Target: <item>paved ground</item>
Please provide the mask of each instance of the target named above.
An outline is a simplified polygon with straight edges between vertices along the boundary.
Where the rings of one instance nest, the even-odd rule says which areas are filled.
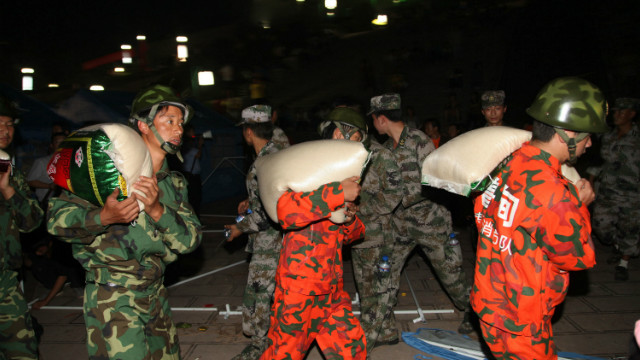
[[[218,359],[230,359],[248,343],[241,330],[241,315],[225,316],[218,311],[226,311],[226,304],[233,311],[238,310],[247,274],[247,258],[241,243],[229,244],[222,242],[222,232],[206,232],[203,242],[204,262],[193,256],[182,261],[181,269],[188,271],[198,269],[197,274],[208,274],[170,288],[170,304],[187,310],[174,310],[174,322],[192,325],[179,331],[183,359],[193,360]],[[554,327],[557,344],[561,350],[612,359],[622,359],[627,357],[634,321],[640,318],[640,261],[635,259],[631,261],[630,282],[617,282],[613,280],[613,267],[606,264],[610,249],[598,246],[598,264],[594,269],[573,275],[569,296],[559,311]],[[32,312],[44,328],[41,350],[43,360],[81,359],[86,357],[84,324],[80,308],[81,302],[71,289],[67,288],[49,304],[56,307]],[[405,270],[422,310],[454,309],[422,255],[416,252],[410,259]],[[455,330],[463,315],[456,310],[453,314],[427,314],[425,322],[413,323],[417,315],[397,315],[399,328],[403,331],[413,331],[425,327]],[[376,348],[372,354],[371,359],[413,359],[420,351],[401,342],[400,344]],[[220,230],[223,224],[231,221],[234,205],[227,202],[210,206],[206,212],[228,216],[202,216],[207,230]],[[458,229],[462,241],[467,275],[471,277],[473,252],[466,229]],[[405,277],[403,279],[398,309],[413,310],[417,308]],[[351,294],[355,293],[350,262],[347,258],[345,262],[345,287]],[[27,293],[28,299],[46,290],[27,278]],[[308,355],[308,360],[323,359],[316,347]],[[194,278],[182,277],[182,281]]]

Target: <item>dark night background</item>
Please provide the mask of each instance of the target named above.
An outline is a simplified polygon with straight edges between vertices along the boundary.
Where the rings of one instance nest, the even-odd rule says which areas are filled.
[[[300,4],[294,0],[229,0],[202,2],[113,1],[109,2],[66,1],[57,3],[33,1],[3,1],[0,7],[0,81],[19,89],[22,66],[36,69],[33,96],[52,105],[81,88],[99,82],[108,90],[134,91],[151,82],[165,82],[208,103],[227,96],[246,96],[246,88],[254,75],[259,74],[267,80],[269,101],[294,108],[312,109],[339,95],[352,97],[365,104],[370,95],[391,90],[402,92],[404,104],[414,107],[419,117],[440,117],[451,94],[455,94],[464,117],[474,117],[476,95],[487,89],[505,89],[509,108],[506,120],[517,125],[524,123],[524,111],[542,85],[556,76],[577,75],[594,82],[604,90],[610,103],[618,96],[640,96],[638,1],[441,0],[406,0],[395,3],[391,0],[339,0],[335,16],[327,17],[322,1],[308,0]],[[148,66],[143,70],[137,62],[128,67],[125,75],[115,75],[111,64],[83,71],[82,63],[118,51],[122,43],[136,44],[136,34],[146,34],[149,51]],[[235,78],[231,87],[218,85],[207,89],[193,89],[190,77],[195,69],[212,69],[217,72],[224,65],[233,65]],[[175,35],[189,35],[190,58],[188,64],[175,62]],[[372,26],[371,21],[379,11],[389,14],[389,26],[382,28]],[[60,83],[60,89],[46,89],[46,83]],[[270,20],[271,29],[262,29],[261,21]]]

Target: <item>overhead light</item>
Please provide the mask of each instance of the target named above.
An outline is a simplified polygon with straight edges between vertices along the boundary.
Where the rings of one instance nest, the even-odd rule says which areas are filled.
[[[114,72],[125,72],[125,68],[123,67],[115,67],[114,70]]]
[[[25,91],[32,91],[33,89],[33,77],[28,75],[26,75],[22,77],[22,90]]]
[[[329,16],[333,16],[336,14],[333,12],[327,12],[326,15]]]
[[[127,44],[123,44],[119,47],[123,50],[130,50],[132,49],[131,45]]]
[[[296,0],[296,2],[305,2],[305,0]]]
[[[325,8],[331,10],[335,9],[337,6],[337,0],[325,0]]]
[[[268,20],[264,20],[263,19],[262,24],[263,29],[269,29],[271,28],[270,23]]]
[[[188,38],[185,36],[177,36],[176,39],[177,42],[181,43],[188,42]]]
[[[136,41],[137,40],[143,41],[141,40],[146,40],[146,36],[144,35],[137,35],[136,37]]]
[[[122,63],[125,64],[130,64],[132,63],[132,59],[131,54],[129,51],[124,50],[123,52],[122,50]]]
[[[376,19],[372,20],[372,24],[380,26],[383,26],[388,24],[388,20],[387,15],[379,14]]]
[[[186,62],[189,55],[188,54],[188,49],[187,45],[178,45],[177,48],[177,57],[180,62]]]
[[[199,85],[204,86],[214,85],[214,75],[212,71],[199,71],[198,74],[198,81]]]
[[[34,73],[34,69],[32,68],[22,68],[21,71],[21,73],[26,74],[32,74]]]
[[[48,84],[48,87],[51,88],[58,88],[59,86],[60,85],[55,83],[52,83]]]
[[[89,90],[94,91],[104,91],[104,87],[101,85],[91,85],[89,89]]]

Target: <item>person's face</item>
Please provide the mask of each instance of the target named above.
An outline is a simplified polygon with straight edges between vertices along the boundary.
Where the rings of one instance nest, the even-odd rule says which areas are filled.
[[[251,131],[248,127],[244,126],[243,127],[242,132],[244,140],[245,140],[246,144],[250,146],[252,145],[251,136],[250,136],[252,132]]]
[[[380,135],[384,134],[383,119],[381,116],[374,114],[372,114],[373,122],[374,127],[376,130]]]
[[[625,125],[631,122],[636,113],[634,110],[630,109],[619,109],[614,111],[613,115],[614,125],[618,126]]]
[[[13,139],[15,129],[14,126],[14,121],[12,117],[6,116],[0,116],[0,149],[6,149],[11,143]]]
[[[585,138],[576,144],[576,157],[579,157],[584,154],[589,147],[591,147],[592,143],[591,139],[591,135],[590,135]],[[574,138],[578,133],[574,132],[566,131],[568,137]]]
[[[182,112],[177,106],[170,106],[156,115],[153,122],[159,134],[165,141],[180,147],[183,133],[183,126],[184,120]]]
[[[482,113],[486,120],[488,125],[493,126],[502,125],[504,114],[506,111],[506,106],[500,105],[495,105],[497,106],[492,106],[482,109]]]
[[[350,136],[349,140],[358,142],[362,141],[362,135],[360,131],[357,131]],[[333,135],[333,139],[345,139],[345,138],[341,131],[337,128],[334,131]]]
[[[450,125],[448,128],[448,134],[450,138],[453,138],[457,136],[458,134],[458,130],[456,126],[454,125]]]
[[[424,128],[425,132],[429,137],[433,138],[437,135],[436,130],[437,128],[433,126],[433,124],[429,122],[427,123],[426,123]]]

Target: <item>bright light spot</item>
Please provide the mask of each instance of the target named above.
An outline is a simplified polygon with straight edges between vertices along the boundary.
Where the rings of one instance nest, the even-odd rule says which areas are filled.
[[[189,55],[188,54],[188,49],[186,45],[178,45],[177,48],[177,56],[180,62],[186,62],[187,59]]]
[[[143,41],[141,40],[146,40],[146,36],[144,35],[137,35],[136,37],[136,41],[137,40]]]
[[[325,0],[325,8],[332,10],[336,8],[337,6],[337,0]]]
[[[132,59],[131,54],[130,52],[125,50],[126,51],[122,51],[122,63],[125,64],[130,64],[132,63]]]
[[[327,12],[326,15],[329,16],[333,16],[336,14],[333,12]]]
[[[123,44],[119,47],[123,50],[130,50],[132,49],[131,45],[127,44]]]
[[[572,104],[570,103],[566,103],[562,104],[561,110],[559,118],[560,121],[564,122],[570,111],[572,107]]]
[[[262,24],[263,29],[270,29],[270,22],[268,20],[264,20],[263,19]]]
[[[32,68],[22,68],[21,71],[21,73],[26,74],[32,74],[34,73],[34,69]]]
[[[123,67],[115,67],[114,70],[114,72],[125,72],[125,68]]]
[[[51,88],[58,88],[59,86],[60,85],[55,83],[52,83],[48,84],[48,87]]]
[[[104,91],[104,87],[101,85],[91,85],[89,89],[89,90],[94,91]]]
[[[388,21],[387,15],[379,14],[376,19],[372,20],[372,24],[382,26],[387,25]]]
[[[214,75],[212,71],[202,71],[198,72],[198,81],[199,85],[203,86],[214,85]]]
[[[33,77],[28,75],[22,77],[22,90],[25,91],[29,91],[33,90]]]
[[[296,0],[296,2],[305,2],[305,0]]]
[[[185,36],[177,36],[176,39],[177,42],[181,43],[188,42],[188,38]]]

